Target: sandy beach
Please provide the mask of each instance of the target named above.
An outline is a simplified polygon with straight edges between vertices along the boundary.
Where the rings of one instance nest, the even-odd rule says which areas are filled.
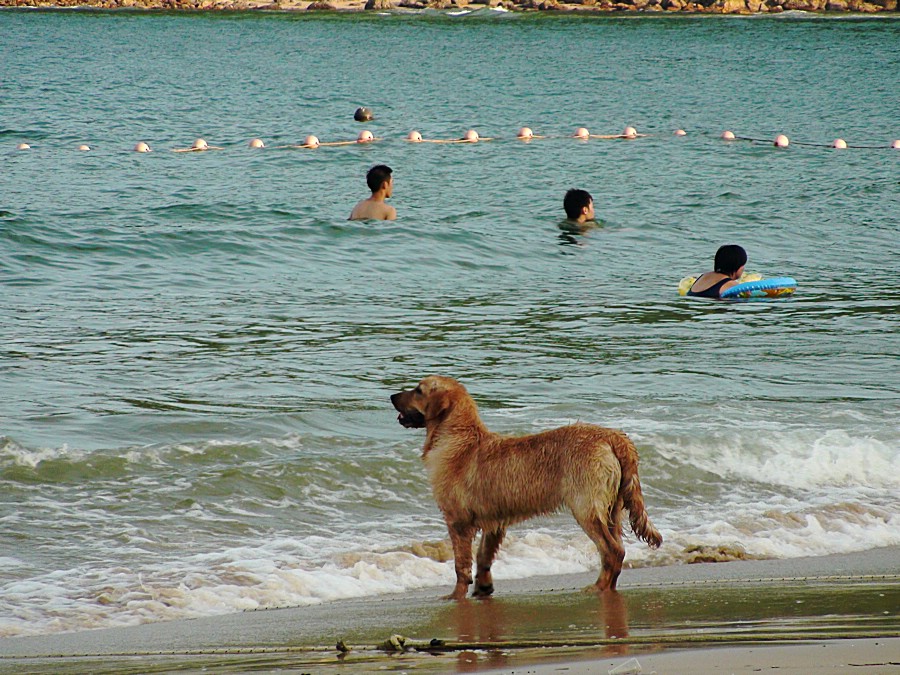
[[[498,581],[493,599],[452,603],[439,599],[445,589],[427,588],[413,593],[292,608],[277,608],[185,621],[163,622],[130,627],[0,640],[0,673],[92,673],[284,670],[291,672],[368,672],[375,671],[547,673],[564,672],[675,673],[818,672],[888,673],[900,667],[900,626],[895,609],[900,605],[900,547],[890,547],[852,554],[782,560],[745,561],[624,570],[619,592],[602,598],[581,590],[594,580],[588,575]]]

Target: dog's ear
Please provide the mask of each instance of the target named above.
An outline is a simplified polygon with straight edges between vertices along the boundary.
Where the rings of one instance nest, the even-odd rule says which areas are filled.
[[[428,392],[426,397],[424,414],[427,420],[439,420],[451,409],[453,402],[455,392],[443,386],[432,386]]]

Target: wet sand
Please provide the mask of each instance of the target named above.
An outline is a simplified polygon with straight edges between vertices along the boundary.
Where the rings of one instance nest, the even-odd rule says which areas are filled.
[[[852,554],[787,560],[745,561],[624,570],[617,593],[599,595],[582,591],[596,575],[540,577],[521,580],[496,579],[494,598],[453,603],[439,599],[448,589],[424,589],[413,593],[343,601],[307,607],[270,609],[198,619],[44,636],[0,639],[0,673],[123,673],[269,670],[358,673],[374,671],[548,673],[606,673],[618,667],[622,673],[745,673],[778,669],[778,673],[884,673],[900,671],[900,546]],[[349,651],[337,650],[339,640]]]

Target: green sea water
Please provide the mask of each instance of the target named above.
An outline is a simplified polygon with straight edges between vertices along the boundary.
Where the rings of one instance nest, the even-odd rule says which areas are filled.
[[[521,434],[580,419],[624,429],[638,442],[649,512],[669,542],[656,554],[629,541],[628,560],[643,566],[688,561],[697,545],[734,557],[818,555],[900,543],[896,497],[900,473],[898,232],[900,152],[889,147],[900,135],[900,20],[892,15],[723,17],[525,15],[481,10],[470,14],[192,14],[74,11],[1,11],[0,28],[0,636],[49,632],[310,602],[447,583],[451,566],[411,551],[445,536],[418,458],[421,435],[398,426],[387,396],[431,373],[453,375],[468,385],[491,428]],[[497,578],[594,569],[597,557],[570,517],[560,515],[516,528],[497,567]],[[749,252],[748,271],[798,279],[796,296],[780,301],[720,303],[680,298],[675,290],[681,277],[710,269],[715,248],[737,242]],[[394,168],[397,222],[347,222],[352,205],[366,194],[364,172],[378,162]],[[600,226],[583,234],[561,227],[563,193],[574,186],[593,193]],[[366,127],[380,139],[374,144],[279,150],[313,133],[323,142],[354,139]],[[403,139],[412,128],[433,139],[459,138],[470,127],[492,141],[475,144],[409,144]],[[570,138],[576,127],[617,135],[628,124],[647,135],[632,141]],[[199,137],[223,150],[173,154]],[[514,137],[523,125],[546,137],[525,144]],[[373,123],[353,122],[360,104],[375,110]],[[771,146],[779,132],[792,138],[789,149]],[[149,155],[130,151],[139,140],[151,144]],[[828,146],[840,136],[852,147],[840,152]],[[722,142],[726,128],[745,140]],[[255,136],[269,147],[250,151]]]

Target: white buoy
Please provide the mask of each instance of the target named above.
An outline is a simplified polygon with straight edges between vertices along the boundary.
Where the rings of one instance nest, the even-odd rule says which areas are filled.
[[[590,136],[589,129],[583,127],[576,129],[574,137],[582,139],[588,139]]]
[[[847,144],[845,140],[838,138],[833,142],[832,147],[836,149],[845,149],[847,148]]]
[[[727,130],[722,133],[721,138],[728,141],[735,140],[735,136],[734,133],[729,130]]]
[[[137,143],[134,148],[134,152],[145,153],[151,152],[151,148],[147,143],[142,141]]]
[[[257,149],[260,148],[264,148],[265,146],[264,142],[260,138],[255,138],[248,142],[248,147]]]
[[[319,146],[319,140],[316,136],[312,135],[308,135],[304,140],[304,145],[310,147],[315,148]]]
[[[518,130],[517,138],[525,140],[532,139],[534,135],[532,129],[528,127],[523,127]]]
[[[421,133],[413,129],[407,136],[407,140],[411,142],[422,142],[423,140]]]
[[[681,129],[677,129],[674,133],[675,137],[676,136],[682,137],[687,135],[685,130]]]
[[[359,133],[357,140],[358,143],[366,143],[374,141],[374,136],[371,131],[365,130]]]
[[[779,134],[774,141],[774,145],[777,147],[785,148],[789,146],[790,142],[787,136],[783,134]]]

